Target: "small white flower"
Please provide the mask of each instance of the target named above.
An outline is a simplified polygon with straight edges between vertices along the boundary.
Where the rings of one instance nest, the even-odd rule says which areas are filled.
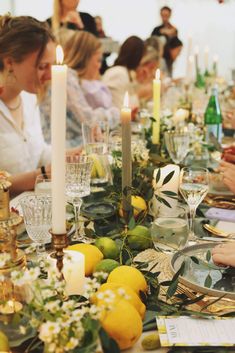
[[[10,254],[3,252],[4,253],[0,253],[0,267],[4,267],[9,260],[10,262],[11,257]]]
[[[26,327],[25,327],[21,325],[20,324],[19,329],[20,333],[23,335],[27,334],[26,333]]]
[[[48,342],[48,343],[52,342],[54,334],[55,335],[56,335],[60,332],[61,328],[58,322],[59,321],[55,322],[47,321],[40,326],[39,331],[39,338],[44,342]]]
[[[79,340],[77,338],[71,337],[69,341],[66,343],[65,347],[65,351],[70,351],[74,349],[74,348],[78,346],[79,342]]]
[[[56,301],[51,301],[46,303],[44,307],[46,310],[47,311],[51,312],[52,313],[56,313],[59,309],[60,311],[60,301],[58,300],[54,300]]]

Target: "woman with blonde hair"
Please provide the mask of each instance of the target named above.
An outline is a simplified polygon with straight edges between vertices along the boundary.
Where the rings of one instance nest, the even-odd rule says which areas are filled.
[[[63,30],[60,34],[61,43],[63,47],[65,56],[64,61],[69,66],[67,86],[67,138],[68,146],[74,146],[82,143],[81,124],[85,123],[93,126],[97,121],[104,120],[108,122],[112,129],[119,123],[119,117],[120,113],[118,109],[113,106],[111,93],[105,85],[99,79],[99,73],[102,57],[102,49],[100,41],[96,37],[89,33],[84,31],[81,32],[75,31],[71,34],[70,30]],[[44,118],[43,125],[44,136],[47,141],[50,139],[49,133],[50,129],[50,100],[48,95],[46,100],[41,106],[41,111]]]
[[[94,18],[90,14],[82,12],[77,11],[77,7],[79,6],[80,0],[54,0],[54,6],[53,13],[52,17],[47,20],[52,29],[55,34],[57,34],[59,30],[62,26],[69,29],[78,30],[82,30],[87,31],[97,36],[96,24]]]

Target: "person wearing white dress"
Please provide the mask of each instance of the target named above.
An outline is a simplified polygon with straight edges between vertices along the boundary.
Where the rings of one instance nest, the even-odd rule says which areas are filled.
[[[42,173],[41,167],[45,171],[45,165],[49,163],[50,159],[50,149],[44,141],[41,129],[36,94],[42,92],[43,84],[51,78],[51,66],[55,59],[55,47],[54,38],[46,24],[28,16],[11,17],[10,15],[0,16],[0,170],[3,169],[12,174],[12,193],[18,193],[27,190],[33,189],[36,176]]]

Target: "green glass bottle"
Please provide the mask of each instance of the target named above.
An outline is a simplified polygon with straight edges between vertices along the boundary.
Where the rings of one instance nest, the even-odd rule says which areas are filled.
[[[212,93],[209,99],[209,100],[204,116],[204,121],[206,129],[206,140],[207,142],[211,142],[210,136],[211,132],[215,136],[219,143],[221,143],[222,137],[222,117],[218,96],[218,90],[216,86],[212,89]]]

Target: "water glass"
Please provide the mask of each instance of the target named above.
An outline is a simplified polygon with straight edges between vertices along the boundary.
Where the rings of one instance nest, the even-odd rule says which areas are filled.
[[[38,255],[45,255],[45,244],[51,242],[51,235],[49,231],[51,228],[52,216],[51,197],[45,194],[41,195],[27,195],[20,199],[20,205],[22,209],[26,230],[31,240],[36,243],[37,247],[37,251]]]
[[[92,143],[101,142],[105,144],[107,149],[107,147],[109,142],[109,126],[108,122],[104,121],[99,121],[101,122],[96,122],[95,125],[88,125],[83,123],[82,126],[82,130],[83,144],[86,146],[88,144]]]
[[[82,198],[90,194],[90,190],[91,172],[93,163],[92,159],[88,156],[84,155],[72,155],[66,157],[66,196],[72,200],[76,197]]]
[[[184,199],[189,206],[190,216],[190,240],[195,240],[197,239],[194,234],[194,220],[197,208],[207,194],[209,186],[209,171],[205,168],[194,168],[186,167],[182,169],[180,175],[180,191]]]
[[[158,216],[153,222],[151,228],[151,234],[152,238],[155,248],[159,248],[165,251],[171,251],[183,249],[187,243],[189,234],[189,229],[188,224],[187,213],[184,207],[179,206],[168,210],[161,211]]]
[[[164,137],[166,145],[167,150],[171,158],[174,162],[176,164],[178,164],[182,162],[186,156],[189,150],[189,146],[190,138],[188,133],[178,132],[172,131],[168,131],[164,133]]]
[[[103,143],[92,143],[85,145],[85,150],[88,156],[92,159],[93,163],[91,174],[91,184],[94,185],[98,185],[107,183],[108,181],[112,181],[111,175],[111,171],[108,158],[106,145]]]
[[[35,186],[34,190],[37,195],[44,194],[51,195],[51,176],[49,175],[48,174],[46,179],[44,174],[41,174],[36,177]]]
[[[91,174],[93,163],[92,159],[86,155],[73,155],[71,156],[67,156],[66,161],[66,195],[68,199],[73,205],[74,209],[75,221],[75,232],[72,238],[74,241],[78,240],[82,241],[86,241],[85,237],[79,236],[79,223],[78,219],[79,219],[80,210],[82,203],[82,197],[88,196],[90,194],[90,190]]]

